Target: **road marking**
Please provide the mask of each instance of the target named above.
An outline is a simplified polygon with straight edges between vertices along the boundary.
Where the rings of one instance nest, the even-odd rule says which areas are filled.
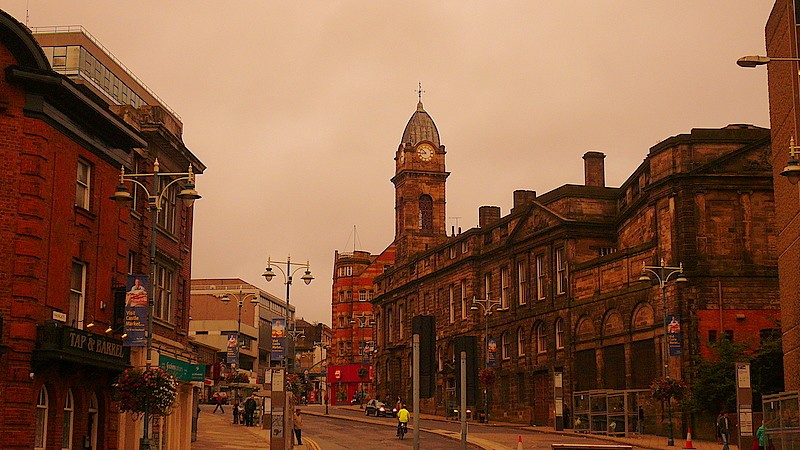
[[[314,450],[321,450],[321,448],[319,444],[315,441],[306,437],[302,440],[304,440],[304,446],[308,445],[307,446]]]

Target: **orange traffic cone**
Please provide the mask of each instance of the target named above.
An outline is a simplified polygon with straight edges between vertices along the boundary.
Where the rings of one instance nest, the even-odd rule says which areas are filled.
[[[518,439],[517,450],[523,450],[523,446],[521,434],[520,436],[519,434]]]
[[[691,428],[688,428],[687,432],[687,436],[684,449],[696,449],[693,446],[691,434]]]

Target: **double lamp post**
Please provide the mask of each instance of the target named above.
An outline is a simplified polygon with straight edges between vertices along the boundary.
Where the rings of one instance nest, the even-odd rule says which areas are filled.
[[[153,173],[135,174],[126,173],[123,165],[120,172],[119,183],[114,194],[111,199],[121,203],[132,202],[134,198],[125,183],[130,183],[141,188],[146,194],[151,218],[150,249],[150,283],[151,291],[156,282],[157,265],[156,260],[156,248],[158,217],[163,208],[165,200],[171,201],[172,187],[184,181],[182,190],[175,197],[184,201],[187,207],[191,207],[194,201],[201,198],[195,188],[195,175],[190,164],[187,172],[161,172],[157,157],[153,165]],[[145,335],[146,347],[146,370],[150,371],[152,363],[152,338],[154,297],[152,292],[148,295],[147,310],[147,323]],[[143,417],[143,435],[140,441],[140,450],[150,450],[149,429],[150,419],[149,406],[146,402]],[[150,189],[139,179],[152,178]]]
[[[489,298],[481,299],[473,298],[472,305],[470,309],[474,311],[482,310],[485,321],[485,332],[484,336],[485,340],[485,344],[484,349],[486,358],[485,362],[485,366],[488,371],[490,364],[489,339],[488,330],[488,319],[494,309],[498,308],[500,305],[500,301]],[[485,423],[489,423],[489,403],[488,386],[484,383],[485,417]]]

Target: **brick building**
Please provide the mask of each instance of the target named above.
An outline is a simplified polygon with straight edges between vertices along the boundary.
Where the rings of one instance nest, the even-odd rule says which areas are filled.
[[[420,104],[406,127],[396,158],[396,233],[394,242],[379,256],[364,254],[358,277],[373,278],[376,351],[373,362],[375,396],[411,398],[411,318],[420,314],[436,317],[436,397],[422,401],[422,411],[449,415],[457,403],[456,349],[474,345],[478,368],[493,360],[497,382],[490,388],[490,417],[542,425],[562,424],[564,407],[571,410],[574,417],[587,413],[578,392],[646,390],[653,379],[662,376],[663,360],[668,360],[670,377],[690,380],[692,356],[707,352],[708,344],[723,334],[741,342],[758,342],[761,333],[778,328],[777,273],[769,130],[747,125],[732,125],[719,129],[696,129],[667,139],[651,148],[643,162],[618,189],[605,186],[604,153],[588,152],[584,155],[585,185],[565,185],[543,194],[525,190],[514,191],[512,210],[504,216],[499,207],[480,206],[478,227],[449,235],[445,231],[445,151],[433,122]],[[688,284],[667,283],[663,292],[660,286],[639,281],[644,265],[657,266],[663,261],[670,267],[682,263]],[[680,321],[679,356],[665,356],[666,314]],[[660,428],[662,408],[643,395],[627,406],[628,414],[642,403],[653,430]],[[338,309],[334,291],[334,327],[348,323],[347,314],[359,314],[353,306]],[[473,411],[483,409],[484,400],[481,387],[468,381]],[[475,298],[499,302],[490,316],[472,309]],[[489,356],[484,345],[484,326],[493,345]],[[605,431],[626,432],[624,420]],[[555,383],[563,384],[559,405]],[[617,420],[609,416],[601,419],[608,426]]]
[[[780,175],[789,160],[789,146],[791,140],[800,141],[800,128],[797,123],[800,112],[798,66],[796,62],[781,61],[768,64],[768,79],[770,118],[773,147],[772,154],[776,210],[777,250],[780,285],[782,340],[784,356],[785,389],[792,392],[800,389],[800,315],[800,271],[800,242],[797,238],[800,233],[800,223],[796,220],[800,214],[800,200],[798,196],[798,185],[791,183],[788,177]],[[800,58],[796,28],[798,23],[798,6],[794,0],[776,0],[766,26],[766,43],[767,55],[774,58]]]
[[[143,190],[134,190],[135,203],[129,209],[110,200],[119,181],[120,166],[130,173],[148,172],[157,158],[163,172],[185,172],[190,165],[200,174],[205,168],[182,142],[180,121],[110,54],[82,29],[44,35],[34,34],[7,14],[0,13],[4,78],[0,86],[3,114],[0,124],[4,128],[2,150],[9,172],[2,177],[2,239],[4,268],[0,272],[0,311],[5,325],[0,338],[6,351],[2,358],[0,384],[7,406],[14,411],[0,419],[4,448],[136,448],[142,432],[142,422],[117,412],[111,389],[115,376],[128,365],[144,366],[144,348],[124,349],[121,339],[127,275],[150,273],[150,214]],[[174,200],[183,183],[177,183],[167,193],[157,226],[156,279],[151,293],[154,306],[153,365],[157,365],[161,356],[185,363],[195,362],[188,338],[188,285],[191,255],[192,208]],[[157,445],[177,449],[190,447],[190,433],[196,390],[191,381],[180,381],[174,413],[164,419],[154,417],[150,430]]]

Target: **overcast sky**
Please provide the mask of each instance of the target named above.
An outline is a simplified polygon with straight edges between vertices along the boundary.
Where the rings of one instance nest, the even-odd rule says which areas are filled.
[[[448,229],[457,222],[464,230],[476,226],[479,205],[497,205],[507,215],[515,189],[531,189],[541,194],[564,184],[583,184],[583,154],[590,150],[605,152],[607,185],[618,187],[643,160],[651,146],[671,136],[698,128],[740,123],[769,127],[765,68],[743,69],[734,64],[739,56],[764,53],[764,26],[773,2],[768,0],[574,1],[336,1],[66,0],[4,0],[1,7],[18,19],[29,26],[82,25],[184,119],[184,142],[209,168],[196,182],[203,199],[196,203],[192,277],[240,277],[284,298],[282,279],[267,283],[260,277],[268,257],[310,262],[316,280],[308,287],[297,280],[291,291],[291,302],[306,320],[329,323],[334,251],[364,250],[379,254],[394,237],[393,157],[405,126],[416,107],[418,82],[423,83],[423,104],[435,122],[446,150]]]

